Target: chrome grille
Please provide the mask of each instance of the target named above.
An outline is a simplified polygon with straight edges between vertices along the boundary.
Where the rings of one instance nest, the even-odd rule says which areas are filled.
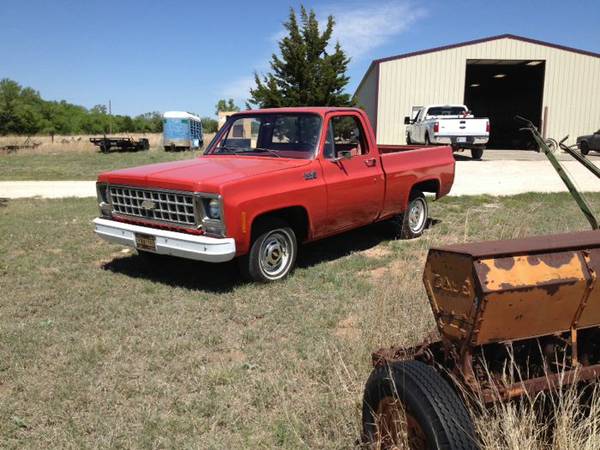
[[[195,205],[193,195],[170,191],[159,191],[136,188],[124,186],[109,186],[110,200],[112,207],[113,213],[122,215],[138,217],[145,219],[182,225],[188,227],[196,225]]]

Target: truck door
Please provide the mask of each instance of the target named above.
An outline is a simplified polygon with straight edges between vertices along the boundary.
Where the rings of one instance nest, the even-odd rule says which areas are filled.
[[[325,141],[323,149],[321,162],[327,191],[327,213],[325,230],[326,234],[367,224],[373,222],[381,211],[384,194],[385,181],[376,145],[370,146],[362,124],[358,116],[352,112],[333,116],[328,121]]]

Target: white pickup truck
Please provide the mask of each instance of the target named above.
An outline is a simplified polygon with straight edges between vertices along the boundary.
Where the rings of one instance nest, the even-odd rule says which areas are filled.
[[[406,144],[438,144],[451,145],[454,151],[470,149],[473,159],[481,159],[486,145],[489,139],[490,123],[488,118],[475,118],[465,105],[430,105],[413,107],[411,116],[406,116],[404,122],[406,126]]]

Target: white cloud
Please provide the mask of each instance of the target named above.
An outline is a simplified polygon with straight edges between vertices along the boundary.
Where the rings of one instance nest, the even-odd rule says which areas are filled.
[[[353,7],[341,4],[317,13],[317,16],[321,18],[325,15],[333,15],[336,22],[333,33],[333,41],[339,41],[344,51],[355,61],[367,55],[374,49],[386,43],[399,34],[405,31],[416,21],[425,16],[426,12],[422,7],[415,5],[411,0],[397,0],[388,2],[374,3]]]
[[[320,30],[325,28],[327,15],[333,15],[335,22],[332,43],[339,41],[344,51],[355,62],[364,57],[373,58],[372,51],[405,31],[417,21],[426,15],[425,8],[415,4],[414,0],[390,0],[382,2],[369,2],[352,5],[352,2],[335,4],[325,8],[317,8],[316,14],[320,21]],[[229,82],[220,89],[220,97],[233,98],[241,107],[249,96],[249,89],[254,86],[254,75],[249,75],[236,78]],[[269,70],[270,56],[256,62],[252,70],[261,74]],[[286,34],[286,30],[281,28],[270,36],[269,41],[274,47],[273,51],[278,52],[277,44]]]
[[[238,102],[242,102],[239,106],[243,107],[243,102],[245,102],[249,97],[249,92],[251,87],[254,87],[254,76],[244,76],[233,80],[224,85],[222,91],[222,96],[226,98],[232,98]]]
[[[315,11],[322,32],[326,25],[326,18],[331,14],[334,18],[335,22],[332,39],[332,44],[339,41],[344,51],[355,61],[367,56],[374,49],[386,43],[396,36],[407,30],[412,24],[426,15],[426,11],[423,7],[416,5],[413,0],[391,0],[380,2],[363,2],[354,5],[350,2],[336,4],[323,8],[319,8]],[[271,35],[269,41],[276,45],[281,39],[287,35],[287,30],[282,28]]]

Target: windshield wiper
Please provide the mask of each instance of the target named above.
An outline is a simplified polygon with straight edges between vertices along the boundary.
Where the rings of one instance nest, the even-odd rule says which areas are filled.
[[[232,154],[237,153],[239,149],[237,148],[230,147],[224,146],[220,146],[216,149],[219,150],[215,153],[228,154]]]
[[[258,147],[254,147],[256,148],[238,149],[234,150],[234,153],[242,153],[263,152],[267,152],[279,158],[281,158],[281,154],[280,156],[277,151],[271,149]]]

